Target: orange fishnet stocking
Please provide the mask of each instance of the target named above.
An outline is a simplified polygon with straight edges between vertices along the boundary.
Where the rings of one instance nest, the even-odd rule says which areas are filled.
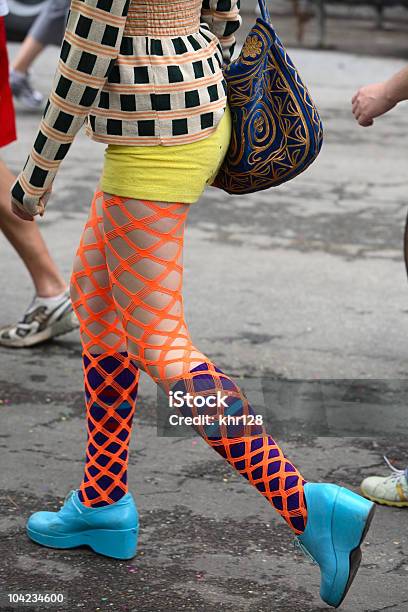
[[[128,453],[132,421],[135,408],[139,371],[126,352],[126,338],[113,301],[106,262],[102,218],[102,193],[96,193],[75,260],[71,283],[71,294],[74,308],[79,319],[82,344],[87,415],[88,440],[84,478],[79,491],[80,500],[87,506],[98,507],[117,502],[127,491],[127,475]]]
[[[217,390],[223,393],[226,402],[205,412],[213,417],[225,412],[239,417],[253,414],[246,398],[230,378],[213,365],[193,344],[184,319],[182,291],[183,268],[182,263],[184,228],[189,205],[132,200],[104,194],[103,205],[103,219],[106,260],[113,297],[127,340],[128,351],[137,365],[146,372],[168,393],[178,391],[198,396],[216,397]],[[245,422],[242,426],[198,428],[205,441],[221,455],[259,491],[280,513],[296,533],[304,532],[307,514],[303,490],[305,482],[295,467],[288,461],[275,441],[260,426],[250,427]],[[197,409],[183,405],[182,412],[196,415]]]

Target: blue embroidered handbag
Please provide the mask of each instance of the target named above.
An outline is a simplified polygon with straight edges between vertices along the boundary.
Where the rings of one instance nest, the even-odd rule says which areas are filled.
[[[228,102],[232,115],[232,136],[229,150],[213,185],[233,194],[245,194],[270,188],[290,180],[305,170],[318,156],[323,142],[323,129],[319,113],[289,56],[274,30],[265,0],[258,0],[261,13],[245,42],[239,57],[226,68],[225,75],[228,91]]]

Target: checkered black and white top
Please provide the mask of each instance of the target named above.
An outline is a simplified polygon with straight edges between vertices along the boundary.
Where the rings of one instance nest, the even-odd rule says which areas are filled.
[[[36,214],[39,200],[51,186],[60,164],[66,155],[77,132],[86,123],[87,134],[94,140],[108,144],[139,145],[172,145],[189,143],[206,137],[216,129],[226,107],[226,88],[221,66],[230,61],[235,43],[234,34],[240,25],[239,0],[72,0],[70,12],[54,83],[32,151],[12,190],[13,200],[31,214]]]

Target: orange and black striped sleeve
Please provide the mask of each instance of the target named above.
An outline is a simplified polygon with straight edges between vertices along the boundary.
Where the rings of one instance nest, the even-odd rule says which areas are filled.
[[[241,25],[242,21],[240,14],[240,0],[203,0],[201,15],[201,19],[203,23],[207,24],[211,32],[216,35],[220,42],[222,49],[224,62],[228,64],[231,61],[236,42],[235,34]]]
[[[75,136],[84,123],[91,107],[102,89],[119,53],[130,0],[72,0],[58,65],[52,88],[34,144],[23,170],[17,179],[12,189],[12,199],[30,215],[36,215],[39,200],[51,186],[60,165],[67,153]]]

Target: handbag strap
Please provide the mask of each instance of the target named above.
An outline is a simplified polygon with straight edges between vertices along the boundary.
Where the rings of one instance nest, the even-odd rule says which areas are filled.
[[[270,23],[271,19],[269,11],[266,0],[258,0],[258,2],[262,18],[266,21]]]

